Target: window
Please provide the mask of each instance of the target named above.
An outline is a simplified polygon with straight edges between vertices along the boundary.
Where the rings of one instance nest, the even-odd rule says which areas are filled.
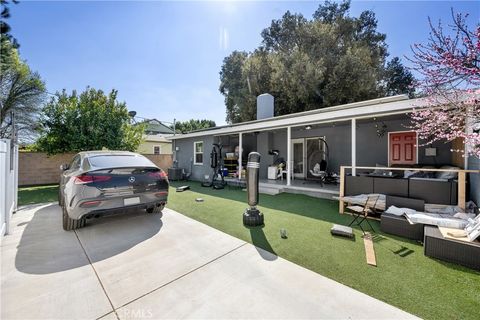
[[[80,168],[81,158],[78,154],[77,156],[75,156],[68,168],[70,170],[78,170]]]
[[[151,167],[155,165],[152,162],[146,158],[142,156],[126,155],[96,155],[88,158],[89,163],[92,167],[101,168],[111,168],[134,167]]]
[[[202,165],[203,163],[203,141],[197,141],[199,142],[194,142],[194,164],[197,165]]]
[[[155,145],[157,146],[153,146],[153,154],[157,155],[161,154],[161,146]]]

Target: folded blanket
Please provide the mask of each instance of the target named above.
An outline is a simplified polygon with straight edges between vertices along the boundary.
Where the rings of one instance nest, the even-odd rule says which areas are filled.
[[[468,236],[468,233],[466,231],[462,230],[456,230],[452,231],[448,231],[447,234],[452,237],[457,238],[463,238]]]
[[[421,213],[412,214],[408,215],[409,220],[413,223],[418,223],[431,225],[435,225],[440,227],[444,227],[458,229],[464,229],[468,223],[468,221],[456,218],[451,218],[449,215],[441,214]]]
[[[467,225],[469,221],[457,218],[455,218],[451,214],[428,213],[422,212],[418,212],[412,209],[404,208],[398,208],[394,206],[390,206],[385,212],[391,214],[399,216],[403,216],[412,224],[420,224],[435,225],[440,227],[444,227],[458,229],[464,229]]]

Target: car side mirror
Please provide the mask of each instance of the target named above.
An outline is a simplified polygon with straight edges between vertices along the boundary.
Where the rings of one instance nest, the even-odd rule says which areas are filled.
[[[63,164],[61,165],[60,166],[60,170],[65,171],[69,169],[69,165],[67,164]]]

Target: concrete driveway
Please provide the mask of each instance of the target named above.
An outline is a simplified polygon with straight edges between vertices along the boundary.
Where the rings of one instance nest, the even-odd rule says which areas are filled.
[[[1,282],[1,319],[95,319],[232,318],[312,318],[405,319],[413,316],[389,305],[278,257],[254,246],[168,209],[161,215],[151,215],[140,212],[132,212],[119,216],[92,221],[86,228],[71,232],[62,231],[60,209],[55,203],[21,208],[12,219],[12,234],[3,238],[1,246],[2,259]]]

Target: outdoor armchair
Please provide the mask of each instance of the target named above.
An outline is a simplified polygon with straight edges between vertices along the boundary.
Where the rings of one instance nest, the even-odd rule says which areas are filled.
[[[379,198],[379,195],[369,195],[367,199],[363,206],[357,205],[350,205],[346,208],[353,216],[353,218],[349,225],[350,227],[354,224],[360,227],[365,235],[365,230],[363,229],[362,224],[365,220],[369,226],[372,231],[375,231],[370,223],[367,218],[369,214],[373,213],[375,209],[374,209],[377,202]]]

